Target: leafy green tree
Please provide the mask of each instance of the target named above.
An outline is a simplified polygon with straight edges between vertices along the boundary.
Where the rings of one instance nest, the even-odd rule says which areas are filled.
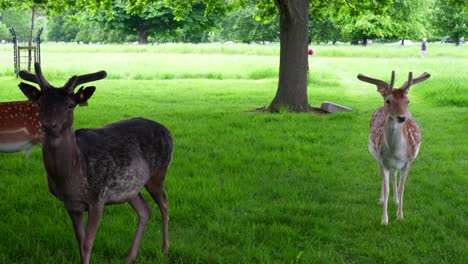
[[[468,8],[468,4],[466,0],[458,0],[460,1],[453,0],[449,1],[441,0],[436,0],[433,7],[432,12],[431,19],[436,30],[440,35],[444,36],[448,35],[454,41],[456,45],[459,45],[461,36],[462,37],[468,36]]]
[[[148,38],[156,38],[172,41],[177,40],[181,41],[200,42],[207,38],[207,32],[216,26],[219,18],[219,16],[212,14],[205,16],[204,11],[206,8],[204,4],[200,2],[195,3],[190,13],[185,14],[177,19],[175,18],[173,9],[162,1],[157,1],[153,3],[149,3],[142,8],[139,13],[131,13],[127,1],[121,0],[113,3],[111,12],[99,12],[88,19],[99,22],[100,26],[117,39],[125,38],[125,36],[137,36],[140,44],[148,44]]]
[[[168,30],[173,30],[179,26],[180,22],[174,20],[173,10],[162,2],[156,2],[145,6],[140,14],[131,14],[127,12],[127,3],[124,1],[116,1],[113,6],[112,13],[112,17],[108,17],[106,23],[108,27],[129,34],[137,34],[139,43],[144,44],[148,44],[148,35],[153,34],[162,34]]]
[[[29,37],[30,17],[28,11],[12,9],[7,9],[2,12],[1,19],[1,23],[7,28],[13,27],[17,35],[18,41],[27,41]],[[8,30],[7,33],[8,39],[11,39],[11,35]],[[25,11],[26,13],[28,15],[25,15]]]
[[[338,18],[338,23],[342,33],[347,38],[356,41],[361,39],[364,45],[368,39],[381,38],[393,38],[400,39],[404,45],[404,39],[418,39],[426,35],[425,28],[425,24],[427,19],[428,9],[428,0],[394,0],[392,5],[388,9],[381,12],[375,12],[367,11],[357,16],[345,15]]]
[[[11,36],[8,29],[6,25],[1,22],[0,23],[0,41],[6,40],[10,40],[11,38]],[[0,15],[0,22],[1,20],[1,13]]]
[[[352,40],[352,43],[357,43],[357,40],[362,40],[362,44],[366,45],[368,39],[380,38],[384,38],[392,35],[392,21],[389,15],[383,14],[376,14],[368,11],[363,14],[359,16],[352,16],[348,15],[343,17],[340,21],[340,26],[342,34],[347,38]]]
[[[4,10],[8,8],[12,7],[12,1],[8,0],[0,0],[0,10]]]
[[[224,16],[225,11],[221,9],[216,10],[216,11],[209,14],[205,14],[206,5],[201,2],[194,2],[191,12],[184,15],[177,19],[180,23],[178,30],[180,38],[176,41],[199,43],[197,42],[206,42],[208,39],[208,31],[216,30],[221,22],[221,20]]]
[[[71,14],[67,14],[62,16],[54,16],[49,18],[48,40],[53,41],[63,41],[67,42],[74,41],[75,37],[79,31],[79,24],[74,21],[68,20],[65,18]]]
[[[318,43],[323,42],[327,42],[331,41],[331,42],[335,43],[340,40],[342,41],[346,39],[342,35],[337,21],[331,18],[330,14],[325,15],[327,16],[317,18],[315,17],[310,17],[309,27],[310,41]]]
[[[87,11],[78,12],[74,11],[70,11],[63,14],[49,17],[49,29],[48,36],[50,41],[81,42],[85,43],[96,42],[123,43],[127,38],[130,35],[134,40],[136,38],[136,34],[131,35],[117,30],[108,28],[106,25],[106,21],[98,21],[94,15]]]
[[[230,40],[239,42],[264,41],[273,41],[278,39],[277,33],[279,30],[277,17],[270,21],[259,21],[256,17],[255,6],[248,6],[250,7],[235,10],[226,16],[222,24],[223,31],[219,34],[223,40]]]
[[[400,40],[402,45],[404,44],[404,39],[420,39],[426,34],[424,24],[428,17],[428,13],[429,3],[427,0],[394,0],[394,2],[391,6],[387,12],[391,19],[391,34],[389,34],[390,37],[394,37]]]
[[[125,1],[118,1],[113,4],[112,11],[94,13],[90,11],[70,11],[62,15],[56,16],[51,19],[50,39],[56,41],[106,42],[115,42],[120,43],[126,41],[133,41],[139,38],[139,43],[144,44],[148,43],[149,38],[167,41],[181,41],[200,42],[206,40],[208,36],[206,32],[215,27],[219,18],[213,14],[209,16],[204,15],[205,6],[202,4],[194,5],[192,12],[186,14],[178,20],[175,20],[173,10],[163,2],[159,2],[146,6],[141,13],[137,14],[128,13],[127,9],[127,5]]]

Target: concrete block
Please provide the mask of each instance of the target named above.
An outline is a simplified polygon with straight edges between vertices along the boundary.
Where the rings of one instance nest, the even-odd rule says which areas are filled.
[[[330,113],[343,112],[348,112],[352,111],[352,109],[348,107],[340,105],[330,102],[323,102],[320,107],[321,109]]]

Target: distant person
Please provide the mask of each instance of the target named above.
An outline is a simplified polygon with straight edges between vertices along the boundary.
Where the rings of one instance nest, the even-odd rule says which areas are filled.
[[[313,55],[314,51],[312,49],[308,49],[308,55]],[[307,73],[309,73],[309,67],[308,58],[307,61]]]
[[[422,58],[425,58],[426,57],[427,45],[427,39],[425,38],[422,39],[421,48],[421,54]]]

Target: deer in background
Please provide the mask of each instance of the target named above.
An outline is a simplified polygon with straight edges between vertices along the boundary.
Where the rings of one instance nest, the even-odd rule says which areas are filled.
[[[0,152],[12,152],[25,151],[26,158],[28,158],[32,147],[35,145],[41,144],[42,138],[41,122],[40,120],[38,107],[36,105],[26,101],[18,101],[16,102],[4,102],[0,103]]]
[[[389,174],[392,178],[393,186],[394,202],[398,205],[397,218],[400,221],[403,217],[403,196],[406,178],[409,172],[412,162],[417,156],[419,151],[421,140],[421,131],[417,124],[407,109],[409,102],[407,95],[410,87],[429,78],[430,74],[425,72],[418,77],[413,79],[411,71],[409,74],[408,79],[399,89],[394,89],[395,76],[395,72],[392,71],[390,83],[358,74],[357,78],[362,81],[373,84],[377,86],[377,91],[384,97],[384,105],[375,111],[370,122],[369,151],[379,164],[382,178],[382,184],[379,202],[383,204],[383,212],[381,223],[384,225],[388,224],[387,206],[389,191]],[[397,176],[398,170],[400,173],[400,180],[397,186]]]
[[[74,109],[78,105],[85,105],[95,90],[95,86],[82,87],[74,94],[74,88],[81,84],[106,78],[106,71],[71,77],[62,88],[54,88],[43,76],[40,65],[35,63],[35,74],[24,71],[18,73],[22,79],[39,85],[40,90],[32,85],[21,82],[19,86],[22,92],[32,101],[38,103],[44,137],[42,148],[43,160],[47,174],[49,190],[52,194],[62,201],[72,221],[76,238],[79,246],[81,263],[89,263],[94,239],[105,205],[129,202],[138,215],[138,222],[131,248],[126,258],[126,263],[135,260],[143,233],[152,209],[140,192],[144,186],[159,207],[162,218],[163,252],[169,251],[167,201],[163,186],[165,175],[172,158],[172,137],[169,131],[159,123],[143,118],[135,118],[121,121],[96,129],[83,129],[73,130]],[[88,220],[85,231],[83,223],[83,213],[88,210]]]

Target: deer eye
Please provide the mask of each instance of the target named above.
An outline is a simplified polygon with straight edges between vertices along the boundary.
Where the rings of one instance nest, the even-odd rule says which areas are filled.
[[[389,99],[387,99],[386,102],[388,104],[390,104],[391,103]]]
[[[76,106],[73,104],[69,104],[68,107],[68,109],[72,109]]]

